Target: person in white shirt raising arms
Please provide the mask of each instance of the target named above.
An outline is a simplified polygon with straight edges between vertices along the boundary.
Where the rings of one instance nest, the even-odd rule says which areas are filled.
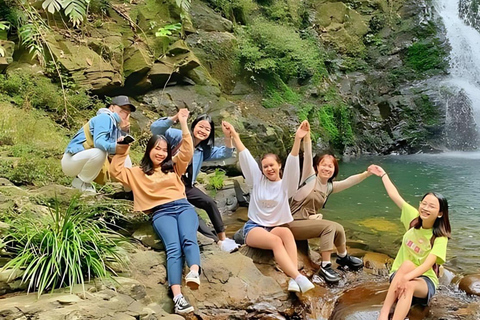
[[[294,144],[285,164],[285,176],[282,180],[281,171],[281,162],[278,156],[270,153],[263,156],[261,162],[261,170],[253,157],[243,144],[239,135],[231,124],[224,122],[223,126],[230,132],[239,153],[239,159],[241,168],[250,191],[250,201],[248,209],[248,215],[249,219],[243,228],[245,242],[248,246],[261,249],[272,250],[276,261],[282,270],[291,278],[288,284],[288,291],[303,293],[315,287],[306,277],[299,273],[297,263],[297,247],[291,231],[285,225],[293,220],[289,206],[288,199],[296,192],[300,176],[299,161],[298,155],[301,141],[309,132],[309,123],[305,120],[296,131]]]

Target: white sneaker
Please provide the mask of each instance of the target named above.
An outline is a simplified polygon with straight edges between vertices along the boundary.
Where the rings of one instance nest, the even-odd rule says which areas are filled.
[[[82,187],[84,183],[82,180],[77,177],[75,177],[72,182],[72,187],[73,187],[83,192]]]
[[[82,189],[84,189],[81,191],[85,192],[92,193],[96,194],[96,190],[94,186],[90,183],[84,183],[84,185]]]
[[[186,284],[190,289],[194,290],[198,289],[198,288],[200,284],[200,278],[198,273],[193,271],[190,271],[186,276],[185,278]]]
[[[299,292],[301,291],[300,288],[297,283],[294,279],[290,278],[289,282],[288,283],[288,291],[293,292]]]
[[[240,245],[235,242],[234,240],[227,238],[226,239],[221,241],[220,248],[223,251],[231,253],[238,249]]]
[[[94,187],[91,183],[87,183],[83,182],[80,178],[77,177],[73,179],[72,184],[73,187],[81,191],[82,192],[96,193],[96,191]]]

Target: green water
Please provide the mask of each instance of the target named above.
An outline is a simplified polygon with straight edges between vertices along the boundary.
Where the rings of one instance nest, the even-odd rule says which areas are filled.
[[[353,174],[361,172],[373,163],[380,165],[388,172],[403,198],[416,207],[424,193],[430,191],[440,192],[448,199],[450,208],[450,220],[452,228],[452,239],[449,241],[446,266],[455,271],[464,274],[480,271],[480,152],[475,153],[448,153],[436,155],[387,156],[383,157],[366,157],[340,162],[339,180]],[[394,257],[398,249],[404,230],[400,222],[400,210],[387,195],[382,183],[378,177],[372,175],[360,184],[342,192],[331,196],[326,207],[323,211],[324,218],[340,222],[347,230],[347,238],[364,241],[369,250],[382,252]]]

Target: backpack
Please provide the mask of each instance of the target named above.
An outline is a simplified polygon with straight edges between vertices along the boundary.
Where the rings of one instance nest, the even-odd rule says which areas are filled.
[[[93,181],[101,185],[105,185],[107,181],[111,180],[110,179],[109,168],[110,163],[108,157],[109,156],[107,156],[103,165],[102,168],[97,176]],[[89,149],[94,148],[94,143],[92,134],[90,133],[90,129],[89,120],[83,127],[84,132],[86,140],[83,144],[84,149]]]

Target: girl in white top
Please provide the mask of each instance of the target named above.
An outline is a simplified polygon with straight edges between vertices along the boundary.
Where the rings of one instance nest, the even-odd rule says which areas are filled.
[[[290,230],[283,225],[293,220],[289,206],[288,200],[296,191],[300,176],[298,155],[301,141],[309,131],[309,123],[305,120],[296,131],[294,144],[286,162],[285,169],[286,174],[283,180],[280,175],[281,163],[277,155],[273,154],[267,154],[261,160],[261,171],[257,163],[243,143],[232,125],[228,123],[222,123],[226,130],[230,132],[239,153],[240,165],[247,184],[251,190],[251,195],[248,213],[249,220],[244,227],[245,242],[248,246],[261,249],[272,250],[276,261],[282,270],[291,278],[288,285],[288,291],[305,292],[315,287],[307,278],[299,273],[297,267],[297,250],[294,238]]]

